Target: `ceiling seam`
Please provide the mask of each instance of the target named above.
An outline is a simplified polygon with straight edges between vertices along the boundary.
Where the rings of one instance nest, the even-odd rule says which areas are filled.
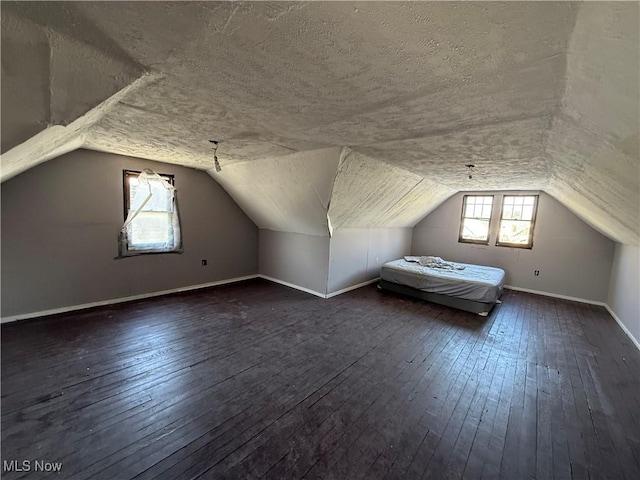
[[[562,77],[562,87],[559,101],[555,109],[551,113],[548,122],[547,128],[543,133],[543,151],[545,156],[545,160],[549,168],[549,172],[547,180],[547,187],[549,187],[557,170],[555,163],[551,157],[549,151],[549,146],[551,135],[554,125],[564,113],[566,102],[565,102],[568,86],[568,78],[569,74],[568,70],[569,56],[572,39],[575,33],[579,13],[582,5],[577,5],[575,14],[572,18],[573,23],[571,27],[571,32],[568,37],[564,51],[563,63],[564,71]]]

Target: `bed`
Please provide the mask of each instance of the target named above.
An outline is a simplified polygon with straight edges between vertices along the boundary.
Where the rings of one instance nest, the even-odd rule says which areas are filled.
[[[388,262],[381,267],[379,286],[381,289],[418,298],[432,302],[456,308],[483,316],[487,316],[495,304],[499,303],[503,290],[505,274],[504,270],[493,267],[450,262],[444,261],[438,257],[405,257],[405,258]]]

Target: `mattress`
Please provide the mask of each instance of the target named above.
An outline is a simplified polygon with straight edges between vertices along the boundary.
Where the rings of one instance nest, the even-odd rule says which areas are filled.
[[[385,263],[381,269],[380,278],[385,281],[414,288],[418,290],[450,296],[483,303],[494,303],[498,300],[502,293],[505,275],[504,270],[493,267],[459,263],[454,264],[465,268],[460,270],[449,270],[429,267],[401,259]]]

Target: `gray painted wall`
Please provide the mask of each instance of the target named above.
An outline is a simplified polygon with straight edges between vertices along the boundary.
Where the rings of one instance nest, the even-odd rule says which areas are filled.
[[[259,229],[259,273],[266,276],[307,289],[322,295],[326,294],[328,274],[330,237],[326,236],[319,236]]]
[[[607,303],[634,337],[639,344],[640,341],[640,248],[636,246],[631,246],[617,243],[615,249],[615,253],[613,261],[609,291]]]
[[[494,200],[494,219],[489,246],[458,243],[459,224],[464,193],[454,195],[415,226],[413,234],[412,251],[413,255],[435,255],[454,261],[500,267],[506,271],[506,284],[518,287],[601,302],[607,301],[610,274],[615,243],[592,228],[550,196],[541,191],[532,250],[494,246],[500,212],[501,197],[496,196]],[[534,270],[541,271],[538,277],[534,276]],[[492,192],[497,195],[504,192]]]
[[[344,228],[333,231],[330,246],[330,258],[328,288],[328,292],[332,293],[370,280],[379,276],[380,266],[387,261],[393,260],[409,254],[411,248],[412,234],[412,228]]]
[[[260,229],[259,238],[259,270],[260,274],[324,295],[376,278],[379,274],[380,265],[386,261],[398,258],[410,252],[412,230],[408,228],[347,228],[334,231],[332,237],[309,235]]]
[[[2,317],[10,316],[148,293],[255,274],[258,269],[258,229],[223,189],[205,172],[173,165],[84,150],[78,150],[28,170],[2,184],[1,196]],[[178,195],[185,253],[140,256],[116,260],[118,233],[123,222],[122,170],[127,169],[139,170],[148,167],[161,173],[174,174]],[[201,266],[201,259],[208,259],[208,267]]]

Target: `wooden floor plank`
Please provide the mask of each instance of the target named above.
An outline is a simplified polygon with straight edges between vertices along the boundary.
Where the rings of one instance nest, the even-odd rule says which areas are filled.
[[[602,307],[510,291],[487,318],[379,291],[372,285],[326,300],[259,279],[225,286],[2,325],[1,365],[2,381],[2,461],[8,467],[24,460],[62,462],[62,478],[265,478],[407,479],[412,478],[599,478],[634,479],[640,477],[640,353]],[[3,479],[61,478],[54,473],[5,469]]]

